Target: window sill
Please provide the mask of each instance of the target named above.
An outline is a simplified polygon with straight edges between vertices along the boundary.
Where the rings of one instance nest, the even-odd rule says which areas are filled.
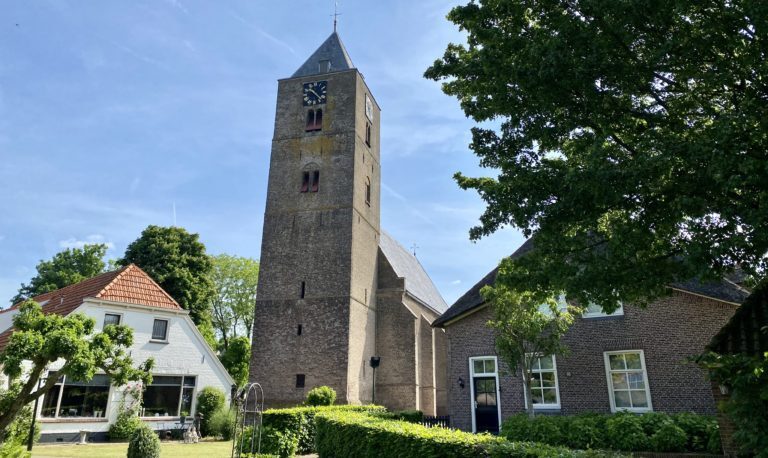
[[[534,405],[533,407],[534,411],[550,411],[561,410],[561,407],[558,403],[557,405]]]
[[[163,344],[167,344],[170,342],[167,340],[159,340],[151,339],[150,338],[149,343]]]
[[[581,318],[587,320],[594,320],[615,319],[619,319],[624,317],[624,314],[619,314],[617,315],[582,315]]]
[[[65,418],[37,418],[42,423],[82,423],[105,422],[109,422],[108,418],[102,417],[69,417]]]
[[[142,417],[138,417],[143,421],[150,422],[155,421],[159,422],[180,421],[180,417],[178,416],[150,416],[148,417],[144,416]],[[188,415],[187,418],[191,418]]]

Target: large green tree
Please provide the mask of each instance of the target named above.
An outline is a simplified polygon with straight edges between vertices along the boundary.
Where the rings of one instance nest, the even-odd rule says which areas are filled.
[[[467,44],[449,44],[444,55],[427,70],[426,77],[443,81],[444,93],[457,97],[466,115],[481,124],[472,130],[471,149],[492,172],[488,177],[455,176],[461,188],[476,190],[488,206],[471,234],[476,240],[509,224],[529,235],[535,233],[535,252],[510,262],[508,283],[524,290],[561,290],[583,303],[593,299],[609,310],[621,299],[642,302],[663,292],[667,282],[697,277],[713,278],[738,267],[762,277],[768,248],[768,2],[761,0],[558,0],[479,0],[453,9],[447,17],[466,33]]]
[[[214,328],[221,340],[223,349],[228,349],[230,339],[242,335],[250,338],[253,321],[259,270],[259,261],[249,258],[222,254],[212,258],[213,264],[212,279],[215,285],[216,293],[212,302],[212,323]]]
[[[213,265],[203,243],[199,242],[199,235],[190,233],[180,227],[163,227],[150,225],[142,232],[141,236],[127,247],[124,257],[117,262],[123,266],[133,263],[137,265],[147,273],[185,309],[190,311],[190,316],[204,334],[210,333],[210,320],[211,302],[215,294],[214,284],[211,279]]]
[[[87,244],[80,248],[70,248],[56,254],[51,260],[45,261],[41,260],[36,267],[37,273],[28,284],[22,284],[16,296],[10,300],[12,305],[27,299],[74,284],[104,272],[106,266],[104,260],[105,255],[108,248],[106,244]]]
[[[95,320],[79,313],[64,316],[53,314],[43,314],[40,305],[33,301],[26,301],[20,305],[18,314],[13,317],[14,331],[5,347],[0,354],[0,365],[3,371],[12,381],[10,388],[0,396],[0,442],[7,428],[25,406],[50,390],[55,384],[59,376],[64,375],[73,380],[89,381],[98,370],[107,374],[114,385],[120,386],[131,380],[142,380],[145,385],[151,382],[151,371],[154,363],[152,359],[146,360],[136,368],[126,350],[133,342],[132,328],[112,325],[93,335]],[[54,377],[46,377],[49,365],[58,361],[63,363]],[[46,378],[40,387],[38,383],[42,377]]]
[[[239,386],[245,385],[248,381],[250,357],[251,355],[251,343],[249,338],[244,336],[240,336],[231,338],[227,347],[220,346],[219,360]]]

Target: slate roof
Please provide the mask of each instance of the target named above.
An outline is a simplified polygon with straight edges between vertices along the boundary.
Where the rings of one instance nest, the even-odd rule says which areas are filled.
[[[174,310],[181,310],[179,304],[167,293],[146,273],[134,264],[130,265],[114,271],[105,273],[63,288],[31,298],[41,304],[43,313],[50,314],[54,313],[65,316],[71,313],[82,304],[86,298],[94,298],[124,303],[135,304]],[[13,327],[0,334],[0,349],[4,348],[13,332]],[[21,302],[3,311],[5,312],[18,308]]]
[[[394,270],[397,276],[405,278],[405,289],[409,294],[425,304],[439,313],[443,313],[448,308],[447,304],[417,258],[400,244],[386,232],[382,230],[380,238],[379,246],[382,252],[387,259]]]
[[[669,284],[671,288],[716,299],[726,302],[740,304],[749,296],[749,291],[731,280],[725,278],[720,281],[712,282],[704,282],[697,280]],[[484,304],[480,291],[484,286],[494,284],[498,271],[498,267],[496,267],[471,288],[452,305],[434,322],[432,326],[440,326],[451,320],[460,316]],[[533,238],[530,238],[511,255],[512,259],[519,257],[531,251],[534,247]]]
[[[347,70],[355,68],[338,34],[334,31],[291,77],[292,78],[308,76],[323,73],[327,73],[320,70],[320,61],[330,61],[330,72]]]

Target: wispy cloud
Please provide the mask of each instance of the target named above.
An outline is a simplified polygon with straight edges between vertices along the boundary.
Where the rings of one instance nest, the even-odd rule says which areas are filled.
[[[168,3],[180,10],[186,14],[189,14],[189,10],[178,0],[164,0]]]
[[[458,285],[462,283],[462,281],[458,279],[453,281],[450,283],[453,285]]]
[[[59,246],[62,248],[82,248],[86,245],[91,244],[104,244],[109,248],[107,249],[111,249],[115,246],[112,242],[108,242],[103,235],[99,234],[93,234],[87,236],[82,240],[78,240],[77,238],[73,237],[65,240],[59,241]]]
[[[140,53],[127,46],[117,43],[112,43],[117,47],[126,53],[139,60],[162,69],[168,70],[168,66],[163,62]]]
[[[381,185],[382,189],[390,195],[401,201],[406,202],[407,200],[405,197],[397,192],[385,183],[382,182]]]
[[[263,29],[252,23],[233,11],[230,10],[229,12],[233,18],[245,25],[255,30],[264,37],[270,41],[288,50],[292,55],[297,55],[296,51],[289,44],[284,41],[277,38],[269,33]]]

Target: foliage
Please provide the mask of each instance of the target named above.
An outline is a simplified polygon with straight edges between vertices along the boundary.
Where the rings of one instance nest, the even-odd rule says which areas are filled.
[[[251,355],[251,344],[249,339],[243,335],[229,339],[229,345],[224,346],[222,341],[219,346],[219,359],[228,372],[239,386],[245,385],[248,381],[250,357]]]
[[[727,388],[729,392],[729,399],[720,406],[730,418],[736,429],[733,435],[734,443],[738,444],[741,452],[747,455],[752,454],[759,457],[768,457],[768,437],[765,433],[768,429],[768,352],[758,356],[736,355],[722,355],[710,352],[702,356],[699,360],[701,365],[709,370],[711,378],[717,383]]]
[[[205,246],[199,240],[198,234],[191,234],[182,228],[150,225],[142,232],[141,236],[127,247],[124,257],[118,261],[123,266],[134,263],[146,272],[183,308],[190,311],[190,316],[201,331],[210,330],[210,310],[215,291],[211,277],[213,266],[210,258],[206,253]]]
[[[94,334],[95,320],[79,313],[63,316],[56,314],[43,314],[40,305],[33,301],[28,301],[20,305],[19,311],[13,318],[14,331],[0,355],[0,365],[5,373],[13,382],[5,396],[0,397],[0,429],[3,433],[24,406],[41,396],[55,385],[58,376],[65,375],[72,380],[89,381],[98,370],[109,376],[113,385],[118,386],[126,384],[130,380],[140,380],[146,384],[151,383],[151,372],[154,362],[151,358],[143,362],[138,368],[134,368],[132,360],[125,350],[133,344],[133,330],[123,325],[108,326],[102,331]],[[49,365],[57,361],[63,363],[54,376],[48,376],[42,387],[38,387],[38,381]],[[25,374],[24,383],[18,380]]]
[[[249,258],[222,254],[211,258],[213,263],[212,278],[216,293],[213,298],[212,305],[212,323],[215,330],[221,338],[224,350],[228,349],[231,338],[236,338],[239,334],[247,337],[251,335],[259,270],[259,261]]]
[[[607,444],[610,448],[627,451],[642,450],[647,450],[649,447],[649,441],[643,429],[642,424],[638,416],[630,413],[618,413],[606,421]]]
[[[70,248],[58,253],[49,261],[40,261],[36,267],[37,273],[31,280],[29,284],[22,284],[16,296],[10,300],[12,305],[27,299],[77,283],[102,273],[105,269],[104,257],[108,248],[106,244],[88,244],[80,248]]]
[[[424,415],[422,411],[418,410],[403,410],[405,411],[393,412],[376,412],[375,415],[381,418],[404,421],[412,423],[421,423],[424,419]]]
[[[121,404],[116,421],[109,425],[108,434],[109,439],[113,441],[120,441],[129,440],[137,429],[143,425],[142,420],[137,415],[136,410],[123,408],[123,405]]]
[[[651,435],[650,440],[651,447],[654,451],[663,452],[681,452],[685,451],[688,439],[684,430],[670,421],[666,421],[661,423],[657,430]]]
[[[253,449],[254,451],[259,450],[263,454],[278,456],[282,458],[287,457],[293,457],[296,453],[299,447],[299,441],[297,436],[292,431],[281,431],[269,426],[262,425],[261,432],[259,436],[259,428],[248,427],[244,430],[241,443],[240,441],[241,452],[248,453]],[[255,431],[256,437],[252,437]]]
[[[425,457],[477,457],[532,458],[557,457],[564,458],[594,456],[603,456],[599,453],[570,450],[565,448],[533,443],[509,442],[502,438],[486,434],[473,434],[445,428],[430,428],[417,424],[394,420],[390,420],[361,412],[331,410],[319,413],[315,417],[317,432],[317,450],[320,456],[351,456],[365,458],[394,458],[414,456]]]
[[[670,415],[663,413],[632,414],[628,413],[606,414],[586,413],[572,416],[548,416],[544,415],[531,418],[524,414],[513,415],[503,421],[500,434],[510,441],[537,442],[577,449],[608,449],[634,451],[685,452],[709,452],[720,454],[719,447],[713,450],[708,448],[710,441],[719,446],[719,437],[716,418],[689,413]]]
[[[525,291],[521,292],[511,289],[503,282],[497,281],[495,286],[485,286],[481,291],[484,298],[494,308],[494,319],[487,324],[494,329],[496,336],[496,349],[501,358],[513,373],[519,369],[523,374],[530,374],[533,365],[538,357],[566,353],[566,348],[560,340],[573,322],[574,307],[566,305],[564,309],[560,308],[551,294],[529,292]],[[533,399],[531,392],[531,383],[525,383],[527,405],[526,409],[530,416],[534,416]],[[506,269],[503,264],[500,268],[500,275]]]
[[[207,386],[200,391],[197,398],[197,413],[202,414],[203,418],[201,422],[201,430],[200,432],[202,436],[207,436],[213,433],[210,429],[209,426],[211,418],[216,411],[224,408],[226,400],[226,396],[223,391],[215,387]]]
[[[299,452],[303,454],[316,453],[315,446],[316,431],[314,419],[315,415],[319,413],[336,411],[373,413],[380,414],[387,411],[384,407],[372,405],[338,405],[334,406],[299,407],[284,409],[269,409],[264,412],[262,419],[263,425],[282,432],[292,432],[299,440]]]
[[[334,404],[337,396],[335,390],[327,386],[313,387],[307,394],[305,404],[309,406],[329,406]]]
[[[31,458],[31,452],[26,451],[26,444],[21,443],[16,441],[10,441],[6,440],[6,441],[0,444],[0,458]]]
[[[449,44],[443,56],[427,70],[425,77],[443,81],[443,92],[458,99],[465,114],[479,123],[492,122],[473,129],[471,148],[484,167],[493,169],[487,177],[472,178],[456,173],[459,187],[476,190],[488,206],[469,236],[475,240],[509,224],[535,236],[536,251],[513,262],[518,268],[509,271],[510,284],[528,289],[562,291],[580,303],[596,302],[612,312],[620,300],[642,302],[662,293],[669,281],[718,276],[739,266],[753,272],[765,269],[768,246],[768,217],[763,204],[768,188],[765,162],[768,157],[768,67],[764,65],[768,23],[768,5],[762,0],[739,0],[715,3],[688,0],[665,2],[583,0],[566,2],[544,2],[532,0],[479,1],[455,7],[447,17],[466,33],[467,44]]]
[[[235,414],[233,410],[223,407],[215,411],[208,421],[208,425],[211,435],[221,437],[223,440],[228,441],[232,439],[235,422]]]
[[[127,453],[127,458],[160,458],[160,441],[157,433],[146,424],[142,423],[133,433],[130,440]]]
[[[22,408],[14,421],[7,427],[2,444],[0,444],[0,458],[29,458],[31,454],[25,450],[29,439],[29,433],[32,420],[32,407],[28,405]],[[34,432],[34,442],[38,442],[41,432],[39,422],[36,422]],[[5,390],[1,390],[0,397],[6,397],[9,393]]]

